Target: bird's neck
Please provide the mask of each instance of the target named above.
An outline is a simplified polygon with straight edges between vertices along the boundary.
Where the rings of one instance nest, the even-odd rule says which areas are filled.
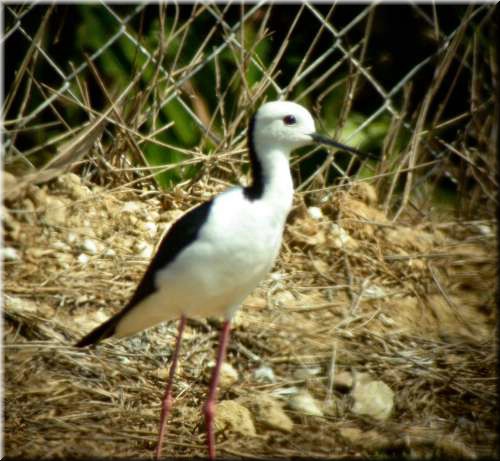
[[[251,185],[245,188],[245,196],[250,200],[261,200],[269,203],[277,212],[281,210],[283,213],[288,214],[292,205],[293,193],[293,183],[290,171],[289,162],[289,152],[276,147],[257,143],[249,138],[249,152],[252,174],[252,181]]]

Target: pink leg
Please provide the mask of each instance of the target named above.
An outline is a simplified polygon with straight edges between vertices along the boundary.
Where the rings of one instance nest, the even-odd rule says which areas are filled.
[[[215,366],[212,374],[208,397],[204,407],[205,420],[207,435],[207,441],[209,456],[211,460],[215,460],[215,444],[214,429],[213,425],[214,421],[216,396],[221,366],[224,360],[229,339],[230,327],[230,321],[226,320],[224,323],[220,336],[218,353]]]
[[[166,423],[172,404],[172,386],[177,364],[180,347],[181,339],[186,322],[186,318],[183,314],[180,319],[178,327],[178,332],[172,361],[169,372],[169,375],[162,403],[160,422],[160,426],[158,442],[155,454],[155,458],[159,460],[161,453],[163,440],[166,429]]]

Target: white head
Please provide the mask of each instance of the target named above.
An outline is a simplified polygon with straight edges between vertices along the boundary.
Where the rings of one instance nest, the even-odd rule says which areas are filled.
[[[253,177],[252,185],[243,191],[250,201],[261,197],[266,183],[273,178],[281,178],[282,186],[278,195],[288,191],[293,191],[292,181],[289,168],[284,163],[288,163],[288,158],[293,150],[312,143],[327,144],[357,154],[365,155],[353,149],[329,138],[316,133],[314,120],[308,110],[296,103],[287,101],[275,101],[266,103],[260,107],[252,119],[248,130],[249,156],[252,167]]]
[[[278,150],[288,155],[295,149],[299,148],[312,143],[330,145],[363,157],[367,155],[320,134],[316,133],[314,121],[309,111],[300,105],[296,103],[288,101],[276,101],[266,103],[259,108],[254,117],[254,123],[250,135],[254,146],[258,154],[262,155],[269,150]]]
[[[311,115],[308,110],[296,103],[287,101],[276,101],[266,103],[259,108],[255,115],[253,130],[253,140],[257,149],[271,149],[276,148],[285,151],[289,153],[294,149],[310,144],[315,141],[311,135],[315,133],[315,124]]]

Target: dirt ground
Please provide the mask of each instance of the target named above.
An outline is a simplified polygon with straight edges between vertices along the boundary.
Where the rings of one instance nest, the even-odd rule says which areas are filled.
[[[219,390],[217,449],[219,457],[315,457],[368,456],[474,458],[495,455],[497,414],[495,330],[496,224],[490,220],[461,223],[455,221],[423,222],[419,214],[402,216],[395,224],[380,211],[374,189],[362,182],[327,194],[319,206],[307,207],[299,194],[288,223],[280,259],[269,276],[246,301],[234,322],[225,375]],[[43,186],[32,185],[6,203],[4,210],[4,454],[26,458],[125,457],[151,458],[155,449],[160,405],[176,331],[176,322],[165,324],[127,339],[106,341],[93,350],[73,348],[75,341],[124,305],[139,280],[156,245],[167,227],[184,211],[219,190],[198,185],[162,194],[152,189],[111,188],[87,184],[70,172]],[[208,374],[215,355],[220,319],[191,320],[186,328],[175,387],[176,398],[164,450],[164,456],[207,456],[201,410],[206,395]]]

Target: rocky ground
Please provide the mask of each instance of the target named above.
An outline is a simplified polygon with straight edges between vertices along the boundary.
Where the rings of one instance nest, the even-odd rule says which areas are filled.
[[[306,206],[299,194],[289,221],[280,258],[272,273],[250,297],[235,320],[217,406],[218,455],[225,457],[357,456],[466,457],[493,456],[496,442],[496,380],[495,335],[496,231],[494,222],[425,221],[419,216],[404,216],[395,224],[380,210],[375,190],[366,183],[354,183],[350,188],[325,194],[317,206]],[[70,172],[43,186],[30,185],[7,199],[3,212],[4,238],[4,278],[5,454],[27,458],[110,457],[153,457],[160,404],[176,330],[174,321],[127,339],[107,341],[92,351],[72,348],[75,341],[124,305],[140,278],[162,234],[181,213],[218,190],[203,186],[163,193],[147,188],[101,187],[83,181]],[[175,391],[176,399],[165,446],[166,456],[205,456],[205,441],[201,412],[221,319],[191,320],[185,333]]]

